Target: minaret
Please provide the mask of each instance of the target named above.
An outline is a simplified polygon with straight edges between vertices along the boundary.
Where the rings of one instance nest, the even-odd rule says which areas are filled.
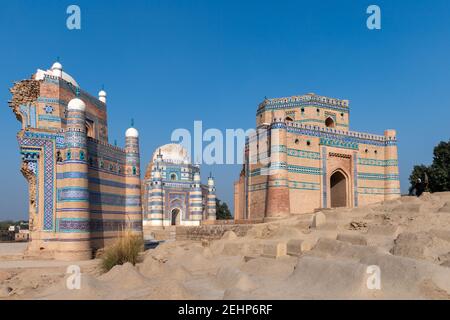
[[[268,175],[266,201],[266,212],[265,217],[267,218],[288,216],[290,213],[290,202],[288,180],[287,153],[287,128],[285,122],[280,118],[275,117],[271,125],[270,132],[270,168]]]
[[[126,174],[125,181],[127,186],[126,193],[126,205],[125,212],[126,214],[125,221],[130,228],[138,234],[142,235],[142,215],[141,192],[140,167],[139,140],[139,135],[137,130],[133,126],[133,121],[132,126],[126,130],[125,137],[125,149],[126,155],[125,176]]]
[[[210,173],[210,177],[208,179],[208,187],[207,204],[207,208],[208,220],[216,220],[216,202],[215,185],[214,178],[213,178]]]
[[[386,143],[384,155],[386,161],[389,162],[385,167],[385,173],[386,177],[385,182],[385,200],[389,200],[397,198],[400,196],[400,182],[398,179],[399,172],[398,167],[398,155],[396,135],[396,131],[392,129],[388,129],[390,130],[385,130],[384,135],[386,139]]]
[[[59,243],[55,253],[55,258],[65,260],[83,260],[92,258],[91,235],[91,224],[89,206],[88,172],[87,153],[87,135],[85,125],[85,113],[86,105],[78,96],[80,91],[77,87],[77,97],[73,99],[68,103],[67,110],[67,123],[65,131],[65,140],[66,146],[63,165],[62,174],[65,177],[61,181],[58,194],[58,208],[61,209],[59,215],[57,216],[58,222],[57,230]]]
[[[189,207],[190,215],[189,220],[197,221],[201,221],[203,217],[203,213],[202,194],[201,185],[200,174],[198,171],[194,173],[193,183],[191,187],[191,191],[189,193]]]
[[[164,217],[163,216],[163,197],[162,180],[161,171],[159,167],[160,162],[162,162],[162,157],[160,150],[158,154],[154,164],[156,169],[152,173],[152,182],[149,197],[150,217],[149,215],[150,225],[153,226],[162,226]]]

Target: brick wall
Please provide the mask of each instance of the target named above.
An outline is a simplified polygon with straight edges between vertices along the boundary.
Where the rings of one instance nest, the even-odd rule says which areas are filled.
[[[216,240],[221,238],[226,231],[231,231],[235,232],[237,236],[245,236],[250,229],[252,228],[252,224],[245,224],[233,225],[224,224],[220,225],[205,225],[193,227],[185,226],[176,226],[176,240],[192,240],[196,241],[207,240]]]

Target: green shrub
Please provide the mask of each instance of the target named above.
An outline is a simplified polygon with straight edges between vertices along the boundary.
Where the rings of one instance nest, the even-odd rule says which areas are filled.
[[[143,251],[144,245],[143,237],[134,235],[128,230],[123,232],[113,245],[105,249],[105,250],[101,258],[101,266],[103,271],[106,272],[113,268],[113,267],[117,265],[121,265],[128,262],[134,265],[138,262],[140,252]]]
[[[418,178],[424,180],[425,172],[428,177],[429,183],[427,187],[427,191],[434,192],[441,192],[450,191],[450,141],[446,142],[442,141],[434,148],[433,155],[433,161],[430,166],[420,165],[415,165],[409,179],[412,188],[414,186]]]

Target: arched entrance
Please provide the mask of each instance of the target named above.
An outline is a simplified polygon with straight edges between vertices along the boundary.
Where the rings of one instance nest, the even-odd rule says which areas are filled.
[[[347,200],[347,179],[345,175],[340,171],[336,171],[331,175],[330,180],[331,208],[342,207],[348,207]]]
[[[333,119],[334,118],[328,117],[325,121],[326,128],[327,127],[333,128],[335,127],[335,123]]]
[[[171,212],[171,225],[180,225],[181,217],[181,210],[178,208],[173,208]]]

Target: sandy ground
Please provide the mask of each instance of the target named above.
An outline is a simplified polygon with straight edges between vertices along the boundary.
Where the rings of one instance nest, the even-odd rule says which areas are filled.
[[[315,214],[301,215],[278,221],[255,225],[245,237],[238,237],[232,232],[227,232],[221,240],[207,242],[177,241],[163,244],[142,254],[142,262],[134,266],[127,264],[113,268],[110,272],[103,274],[99,271],[97,260],[80,263],[82,273],[80,289],[69,290],[66,285],[67,275],[67,265],[56,261],[36,262],[31,265],[15,265],[0,261],[0,297],[4,299],[450,299],[450,193],[437,193],[432,195],[426,194],[420,198],[406,197],[397,200],[355,209],[334,209]]]
[[[7,257],[14,256],[21,257],[23,254],[27,246],[27,243],[23,242],[24,243],[17,243],[11,242],[13,243],[0,243],[0,258],[6,259]]]

